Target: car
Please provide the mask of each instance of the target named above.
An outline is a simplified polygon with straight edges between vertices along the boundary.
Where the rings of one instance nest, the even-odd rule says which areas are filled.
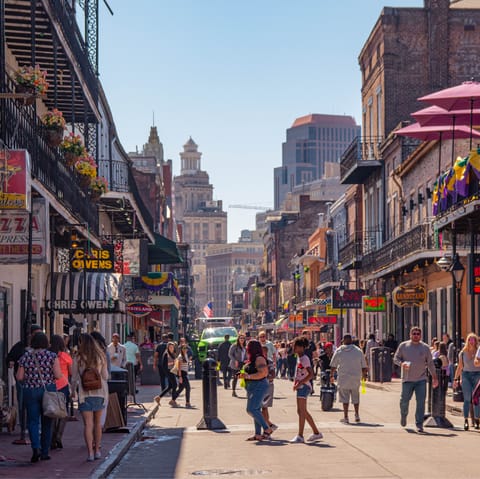
[[[211,327],[205,328],[202,332],[200,340],[198,344],[198,358],[202,363],[208,356],[208,352],[212,350],[217,350],[219,345],[224,341],[224,336],[228,334],[230,337],[229,341],[232,344],[237,341],[238,331],[232,326],[222,326],[218,327]]]

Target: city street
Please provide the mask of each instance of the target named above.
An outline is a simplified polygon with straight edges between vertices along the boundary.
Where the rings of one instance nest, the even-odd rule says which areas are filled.
[[[244,390],[239,398],[232,398],[230,390],[218,387],[219,416],[228,428],[224,431],[198,431],[195,426],[201,417],[201,381],[192,381],[192,403],[196,409],[172,408],[168,405],[168,398],[162,404],[155,418],[144,432],[142,440],[136,443],[109,477],[116,478],[185,478],[198,476],[215,477],[241,477],[284,478],[291,477],[314,478],[378,478],[449,477],[474,478],[479,476],[479,471],[472,468],[472,458],[477,447],[478,431],[463,432],[461,416],[447,415],[455,426],[454,430],[426,428],[424,434],[416,433],[413,422],[414,403],[412,401],[407,429],[400,426],[398,406],[400,383],[384,384],[382,389],[368,387],[366,393],[361,396],[361,424],[345,426],[338,421],[343,416],[336,402],[333,411],[321,412],[318,394],[309,399],[309,408],[324,436],[323,440],[315,444],[289,444],[288,440],[296,434],[296,410],[291,381],[276,380],[275,402],[270,417],[279,427],[270,442],[254,443],[244,441],[253,432],[253,425],[245,411]],[[305,437],[311,433],[306,426]],[[185,404],[182,397],[178,403]]]

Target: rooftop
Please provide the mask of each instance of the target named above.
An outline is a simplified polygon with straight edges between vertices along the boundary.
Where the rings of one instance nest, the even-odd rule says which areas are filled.
[[[291,127],[295,127],[312,124],[313,125],[323,125],[331,127],[333,126],[350,127],[356,127],[355,119],[352,116],[340,115],[314,114],[310,114],[303,116],[296,119]]]

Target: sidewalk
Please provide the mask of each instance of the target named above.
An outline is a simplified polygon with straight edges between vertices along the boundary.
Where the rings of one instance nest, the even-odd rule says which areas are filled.
[[[51,460],[32,464],[30,460],[32,453],[30,445],[15,445],[11,443],[20,437],[20,429],[18,425],[13,433],[9,434],[5,429],[0,434],[0,455],[5,457],[7,461],[0,461],[0,478],[50,478],[55,477],[88,478],[97,470],[111,469],[121,452],[131,444],[141,432],[146,421],[153,416],[158,408],[151,400],[159,387],[152,386],[138,386],[139,392],[136,397],[137,403],[143,403],[147,411],[135,406],[128,409],[128,426],[120,432],[114,432],[104,433],[102,439],[102,460],[91,462],[86,461],[87,454],[83,436],[83,423],[79,412],[75,410],[75,416],[79,421],[69,421],[66,427],[63,440],[64,448],[50,451]]]

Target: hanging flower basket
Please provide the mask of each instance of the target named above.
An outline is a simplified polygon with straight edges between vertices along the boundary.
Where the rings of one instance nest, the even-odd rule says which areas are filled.
[[[91,180],[91,177],[86,175],[80,174],[79,177],[79,184],[81,188],[85,189],[89,188]]]
[[[61,126],[56,128],[46,128],[45,131],[45,139],[49,146],[53,147],[57,147],[62,143],[64,130]]]
[[[71,167],[73,167],[77,161],[78,161],[79,157],[73,153],[66,151],[68,152],[64,152],[64,157],[66,166]]]
[[[63,139],[60,145],[60,149],[63,153],[66,165],[70,167],[74,166],[79,159],[86,154],[86,150],[80,137],[71,133]]]
[[[91,199],[93,202],[97,202],[102,195],[108,191],[108,183],[105,177],[96,177],[95,178],[91,178],[90,185],[89,184]]]
[[[98,202],[102,195],[102,194],[100,191],[90,190],[90,199],[93,203],[97,203]]]
[[[35,95],[36,95],[35,89],[33,86],[22,84],[17,84],[15,87],[16,93],[25,94],[31,95],[29,97],[15,100],[18,101],[16,102],[25,105],[32,105],[34,104],[36,99]]]

